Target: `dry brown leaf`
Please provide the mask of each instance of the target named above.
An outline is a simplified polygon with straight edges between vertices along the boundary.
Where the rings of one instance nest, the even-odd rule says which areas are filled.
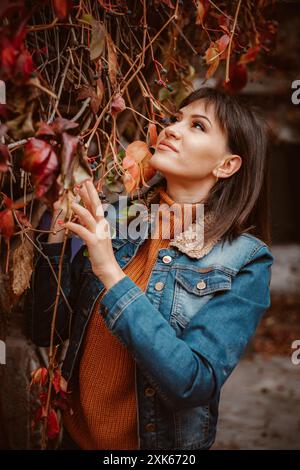
[[[105,29],[103,25],[99,22],[93,19],[92,20],[91,22],[92,26],[91,42],[90,47],[90,56],[91,60],[96,60],[103,55],[105,42]]]
[[[115,45],[109,33],[108,32],[106,36],[108,51],[108,57],[109,75],[110,81],[113,88],[115,87],[117,80],[117,68],[118,70],[117,54],[116,50]]]
[[[13,279],[12,288],[14,293],[19,296],[29,287],[32,273],[33,269],[33,257],[34,253],[32,244],[26,240],[18,246],[15,250],[13,256]]]

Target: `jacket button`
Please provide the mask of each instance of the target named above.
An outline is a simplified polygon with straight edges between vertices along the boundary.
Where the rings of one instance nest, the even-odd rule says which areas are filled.
[[[155,391],[153,388],[146,388],[144,394],[145,392],[145,396],[150,397],[154,396],[156,392]]]
[[[168,255],[164,256],[162,259],[163,263],[167,264],[171,263],[172,259],[172,257]]]
[[[149,432],[154,432],[156,428],[154,423],[148,423],[145,427],[146,431]]]
[[[157,282],[155,285],[155,290],[160,291],[164,288],[164,283],[162,282]]]
[[[200,290],[205,289],[206,285],[205,281],[201,280],[201,281],[197,283],[197,288]]]

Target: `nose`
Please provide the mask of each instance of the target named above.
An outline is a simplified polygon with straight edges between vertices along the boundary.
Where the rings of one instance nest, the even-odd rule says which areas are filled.
[[[172,137],[176,139],[180,139],[181,135],[179,131],[173,126],[172,125],[165,128],[165,134],[168,138]]]

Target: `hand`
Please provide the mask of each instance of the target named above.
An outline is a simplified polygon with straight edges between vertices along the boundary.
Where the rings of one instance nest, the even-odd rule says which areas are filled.
[[[63,242],[64,236],[64,230],[60,230],[62,229],[61,223],[67,218],[68,214],[68,209],[73,201],[78,202],[80,201],[80,196],[78,195],[75,196],[70,190],[64,192],[60,198],[53,204],[53,209],[51,225],[51,229],[52,233],[49,234],[48,239],[48,243],[59,243]]]
[[[103,208],[97,192],[92,181],[88,180],[83,183],[82,187],[77,190],[85,206],[83,207],[73,201],[71,207],[78,218],[79,224],[72,222],[67,222],[61,226],[69,229],[85,241],[87,246],[92,267],[93,272],[103,283],[107,290],[126,275],[118,264],[114,255],[111,239],[110,226],[104,216]]]

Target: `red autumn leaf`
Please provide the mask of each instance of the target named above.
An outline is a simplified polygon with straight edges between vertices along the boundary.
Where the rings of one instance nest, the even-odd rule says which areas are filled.
[[[61,373],[59,369],[55,369],[54,374],[54,376],[52,380],[52,383],[56,393],[59,393],[61,389],[61,384],[60,386],[61,378]]]
[[[25,17],[13,37],[11,37],[11,33],[7,33],[1,40],[0,67],[0,79],[5,80],[11,79],[20,84],[27,81],[34,69],[33,64],[32,56],[26,48],[23,42],[27,31],[26,26],[27,17]]]
[[[22,166],[24,170],[30,172],[34,174],[41,173],[45,167],[52,151],[52,146],[43,140],[35,138],[31,138],[26,144],[24,148],[24,153],[22,162]]]
[[[40,420],[46,416],[46,412],[45,405],[43,406],[41,406],[36,410],[34,419],[33,420],[31,424],[33,430],[36,426],[40,421]]]
[[[26,216],[23,212],[17,210],[16,212],[15,210],[15,214],[20,224],[26,226],[24,227],[29,227],[31,228],[32,226],[30,222]]]
[[[131,194],[137,187],[136,179],[128,172],[127,172],[123,175],[122,179],[125,189],[128,194]]]
[[[150,164],[150,162],[149,162],[151,157],[149,156],[143,163],[143,165],[141,173],[141,177],[143,185],[147,186],[146,182],[150,180],[155,174],[155,170],[153,168]],[[152,157],[152,154],[151,155]]]
[[[55,410],[51,408],[49,411],[48,419],[47,424],[47,438],[51,440],[56,438],[60,431],[59,424],[56,411]]]
[[[0,212],[0,234],[4,236],[5,239],[10,239],[13,235],[15,231],[15,226],[16,228],[14,213],[18,220],[21,225],[25,225],[27,227],[31,227],[31,225],[24,213],[15,209],[21,204],[15,204],[12,199],[7,196],[2,192],[3,198],[3,202],[6,207],[6,209]]]
[[[155,124],[153,123],[149,123],[147,135],[147,142],[150,148],[151,147],[155,147],[157,142],[157,129]]]
[[[71,0],[53,0],[53,4],[54,8],[56,14],[59,19],[63,19],[67,17],[68,14],[70,9],[72,6],[72,2],[69,1]]]
[[[137,163],[133,158],[129,156],[125,156],[122,162],[123,169],[127,170],[133,168],[137,168]]]
[[[219,65],[220,59],[219,51],[217,47],[216,47],[214,43],[211,43],[210,47],[206,50],[205,54],[205,58],[206,62],[209,67],[206,73],[206,79],[208,79],[212,77],[216,71]]]
[[[197,8],[196,24],[198,25],[202,25],[210,6],[209,1],[207,0],[198,0],[196,4]]]
[[[28,80],[34,69],[32,56],[31,55],[27,49],[23,48],[22,49],[22,50],[18,56],[14,65],[14,77],[22,82],[26,82]]]
[[[2,103],[0,103],[0,119],[6,119],[4,120],[8,119],[8,114],[9,114],[8,112],[7,105]],[[1,124],[0,129],[4,127],[4,125],[2,125]],[[7,128],[6,129],[7,131]]]
[[[3,40],[5,41],[2,45],[1,59],[2,65],[3,66],[7,69],[8,69],[12,68],[15,62],[17,52],[12,44],[7,41]]]
[[[44,122],[40,122],[38,126],[38,131],[36,132],[36,136],[49,136],[54,137],[55,135],[55,133],[51,126],[48,123]]]
[[[42,386],[46,384],[48,376],[48,372],[47,368],[43,367],[41,367],[36,369],[31,372],[31,384],[37,384],[42,385]]]
[[[47,186],[41,188],[36,191],[36,195],[37,197],[41,197],[45,202],[47,204],[51,206],[57,201],[59,197],[62,193],[62,185],[57,181],[59,180],[55,180],[53,183],[48,185],[49,189],[47,189]],[[39,191],[41,194],[41,196],[39,196]]]
[[[0,172],[6,172],[8,169],[8,165],[10,161],[10,157],[8,149],[6,145],[4,145],[0,144]]]
[[[248,51],[239,58],[238,64],[246,64],[255,60],[261,48],[260,46],[255,46],[253,47],[248,49]]]
[[[125,189],[127,193],[132,193],[136,189],[140,187],[140,183],[146,185],[146,181],[147,181],[155,174],[155,170],[149,165],[149,161],[152,156],[146,143],[141,141],[136,141],[130,144],[129,144],[126,150],[126,155],[122,162],[123,169],[125,170],[125,174],[123,176],[123,182]]]
[[[1,193],[3,196],[3,202],[6,207],[6,208],[11,209],[15,208],[14,207],[14,205],[13,200],[3,193]]]
[[[126,107],[125,101],[124,100],[120,94],[116,94],[113,99],[111,105],[111,114],[115,115],[123,111]]]
[[[227,47],[229,43],[230,39],[229,35],[227,34],[225,34],[221,36],[221,38],[216,41],[216,43],[218,47],[219,52],[221,53],[220,58],[220,60],[228,58],[227,57]]]
[[[51,202],[49,203],[54,202],[58,199],[59,193],[59,188],[56,181],[57,177],[57,174],[52,173],[48,173],[50,174],[46,174],[43,178],[40,178],[34,181],[36,185],[35,193],[37,198],[42,198],[46,201]]]
[[[55,185],[56,179],[57,179],[60,167],[57,155],[50,144],[40,139],[32,138],[25,146],[22,165],[25,170],[31,172],[33,181],[36,187],[36,197],[45,197],[47,199],[46,193],[55,189],[54,193],[50,200],[57,195],[58,189]]]
[[[239,92],[242,88],[244,88],[247,83],[247,69],[245,65],[243,64],[232,63],[230,64],[229,75],[230,80],[229,82],[224,84],[225,89],[231,94],[235,94]]]
[[[48,395],[49,394],[45,391],[41,391],[38,396],[41,404],[42,406],[46,406]]]
[[[0,235],[2,235],[5,239],[9,239],[13,236],[15,229],[15,225],[14,218],[12,210],[8,209],[6,209],[0,212]]]
[[[131,157],[135,162],[140,163],[150,154],[150,156],[152,156],[146,143],[142,141],[135,141],[128,145],[125,152],[127,157]]]
[[[54,406],[59,409],[65,411],[70,411],[70,404],[66,399],[62,398],[57,398],[59,399],[54,399],[52,402],[53,406]]]

